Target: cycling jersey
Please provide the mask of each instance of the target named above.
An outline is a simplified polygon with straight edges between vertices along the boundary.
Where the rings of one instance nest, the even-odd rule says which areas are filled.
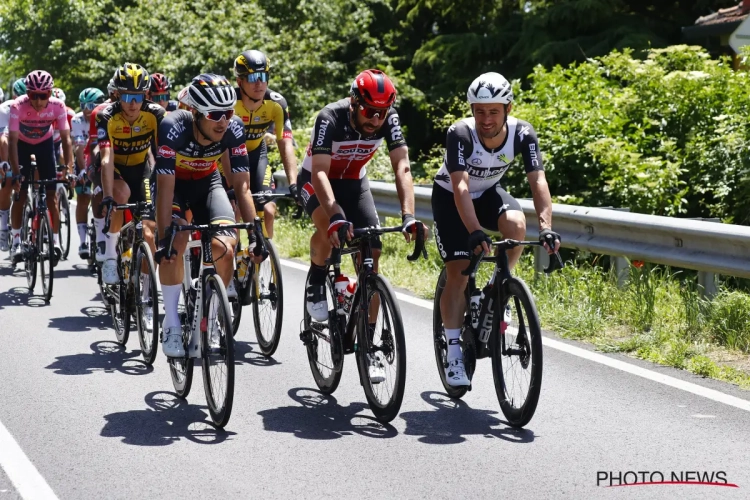
[[[10,114],[10,107],[15,100],[8,100],[0,104],[0,135],[7,135],[8,131],[9,120]]]
[[[175,110],[179,109],[179,102],[175,100],[169,100],[166,109],[167,112],[175,111]]]
[[[75,111],[71,108],[66,106],[67,118],[69,128],[72,128],[72,120],[75,115]],[[53,134],[53,139],[56,145],[61,143],[61,139],[60,132],[57,127],[53,125],[54,129]]]
[[[54,97],[50,97],[47,106],[39,112],[34,109],[28,96],[24,95],[16,99],[10,107],[9,132],[19,132],[19,141],[34,145],[42,143],[53,136],[53,123],[60,130],[69,130],[66,107],[63,102]]]
[[[87,144],[89,136],[89,123],[82,112],[78,112],[73,118],[71,124],[71,133],[73,145],[75,147],[82,147]],[[79,171],[90,164],[89,148],[84,147],[83,151],[84,161],[84,165],[77,165]]]
[[[407,146],[401,129],[399,117],[395,109],[391,108],[388,112],[383,126],[371,136],[364,136],[351,126],[350,109],[350,100],[346,98],[326,106],[317,116],[305,157],[302,164],[302,169],[312,172],[312,155],[323,154],[331,156],[331,164],[328,177],[332,179],[363,179],[367,173],[365,167],[385,139],[389,151]]]
[[[103,103],[96,106],[92,112],[89,121],[89,125],[88,144],[89,154],[93,154],[94,147],[98,144],[97,139],[97,132],[96,117],[100,111],[108,107],[112,103],[109,99]]]
[[[163,175],[175,175],[177,179],[185,180],[200,179],[208,176],[217,170],[217,161],[225,150],[229,150],[231,169],[232,173],[249,171],[247,147],[245,143],[245,134],[242,121],[239,117],[233,117],[221,141],[204,146],[199,144],[193,134],[193,116],[190,111],[182,110],[177,110],[166,116],[159,127],[158,134],[158,148],[156,156],[156,173]]]
[[[237,100],[235,107],[235,114],[241,118],[245,129],[247,150],[252,151],[259,147],[267,131],[273,126],[277,140],[293,137],[291,123],[286,101],[281,94],[267,89],[262,103],[256,111],[250,111],[246,109],[241,99]],[[242,93],[239,89],[234,89],[238,96]]]
[[[122,112],[121,102],[114,102],[96,114],[97,139],[100,147],[109,147],[113,149],[115,167],[122,167],[139,166],[146,163],[149,149],[155,149],[157,130],[165,115],[165,111],[161,106],[149,101],[144,101],[139,115],[133,123],[129,123]]]
[[[522,154],[526,173],[543,170],[542,160],[535,130],[528,122],[509,116],[507,122],[507,135],[504,143],[497,148],[489,150],[484,147],[477,136],[475,120],[473,117],[463,119],[451,126],[447,132],[445,157],[443,165],[435,176],[435,183],[452,193],[454,189],[449,175],[454,172],[466,171],[469,177],[468,188],[472,198],[477,199],[488,189],[496,185],[510,166],[516,155]]]

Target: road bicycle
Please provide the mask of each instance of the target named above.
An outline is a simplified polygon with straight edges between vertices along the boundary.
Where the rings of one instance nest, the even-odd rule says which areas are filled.
[[[306,347],[310,367],[317,386],[324,394],[333,394],[340,382],[345,354],[355,353],[361,383],[371,410],[380,422],[391,422],[399,412],[403,397],[406,377],[406,350],[403,324],[400,309],[389,281],[373,269],[372,244],[381,234],[402,232],[402,226],[384,227],[372,227],[354,230],[354,238],[347,248],[333,248],[330,258],[326,260],[327,276],[328,321],[320,323],[313,320],[305,307],[300,337]],[[341,255],[351,255],[357,270],[356,290],[350,300],[342,293],[337,292],[335,284],[341,275]],[[412,262],[422,255],[426,258],[422,223],[417,223],[417,234],[414,252],[406,258]],[[382,365],[385,372],[385,381],[373,382],[370,377],[370,364]],[[339,241],[345,241],[347,226],[339,230]],[[309,281],[308,273],[305,290]]]
[[[512,276],[508,267],[507,250],[520,246],[544,245],[538,241],[521,241],[507,239],[491,243],[495,248],[495,256],[487,257],[483,252],[472,256],[467,267],[461,274],[469,277],[465,295],[467,307],[460,337],[467,377],[472,381],[478,359],[491,357],[494,382],[497,396],[503,413],[511,426],[522,427],[530,421],[534,414],[538,403],[542,380],[543,362],[541,326],[533,296],[522,279]],[[440,310],[440,302],[446,281],[446,271],[444,267],[439,276],[435,292],[433,307],[433,330],[435,358],[442,385],[450,397],[461,398],[472,386],[455,387],[448,384],[445,378],[445,369],[448,365],[447,354],[448,348]],[[495,265],[488,283],[480,290],[476,284],[476,273],[481,262],[490,262]],[[565,267],[558,253],[545,270],[547,274]]]
[[[62,253],[62,259],[67,260],[69,254],[71,242],[71,217],[70,204],[69,199],[73,196],[70,187],[71,180],[75,179],[74,174],[65,174],[68,168],[64,165],[61,165],[56,168],[58,181],[56,188],[58,204],[59,222],[57,232]]]

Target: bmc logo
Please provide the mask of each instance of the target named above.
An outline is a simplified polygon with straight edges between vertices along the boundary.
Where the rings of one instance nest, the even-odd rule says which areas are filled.
[[[247,156],[247,152],[246,143],[245,145],[244,143],[237,147],[233,147],[231,150],[231,155],[234,156]]]
[[[157,155],[159,157],[170,159],[175,158],[176,156],[176,152],[171,148],[165,145],[163,145],[158,148]]]

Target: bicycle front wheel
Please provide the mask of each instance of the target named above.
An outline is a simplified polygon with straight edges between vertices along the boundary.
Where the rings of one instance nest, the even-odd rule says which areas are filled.
[[[168,358],[168,362],[170,369],[170,373],[175,391],[179,397],[185,399],[190,392],[192,386],[194,362],[193,358],[190,358],[188,350],[186,348],[186,356],[182,358]],[[186,347],[188,346],[191,333],[191,323],[192,314],[188,314],[190,310],[194,310],[194,305],[190,301],[187,293],[183,285],[180,303],[178,305],[178,312],[183,335],[183,342]]]
[[[122,262],[119,254],[117,260],[120,277],[118,285],[108,286],[102,282],[101,286],[104,294],[109,295],[110,305],[110,311],[112,318],[117,342],[121,345],[126,345],[129,338],[130,328],[130,312],[128,306],[128,283],[122,279]],[[131,266],[130,261],[126,265]]]
[[[212,274],[205,279],[205,295],[203,313],[203,319],[208,327],[202,332],[203,358],[203,373],[205,393],[210,415],[214,424],[219,427],[224,427],[230,419],[233,404],[234,382],[234,344],[231,320],[231,311],[225,288],[223,283],[218,275]]]
[[[280,264],[277,251],[271,240],[266,240],[266,244],[269,255],[263,262],[255,266],[254,280],[253,285],[254,299],[252,303],[254,324],[257,341],[262,353],[267,357],[272,356],[277,349],[279,344],[282,325],[283,311],[283,288]]]
[[[33,219],[33,211],[28,201],[24,208],[22,223],[21,245],[21,249],[24,261],[25,271],[29,293],[32,294],[37,280],[37,253],[36,241],[31,238],[34,238]]]
[[[44,216],[40,217],[40,221],[37,233],[37,255],[39,263],[43,292],[46,303],[51,300],[53,285],[53,276],[54,268],[53,264],[54,252],[54,242],[49,215],[45,213]]]
[[[158,335],[159,331],[158,312],[158,301],[157,278],[153,259],[150,248],[145,242],[141,242],[137,250],[136,263],[134,271],[136,319],[142,354],[146,364],[151,365],[155,360],[158,348]],[[145,266],[146,272],[142,271]]]
[[[376,418],[381,422],[389,422],[397,416],[403,399],[406,376],[406,347],[401,312],[390,285],[384,277],[374,274],[368,277],[367,290],[367,297],[360,297],[365,300],[367,313],[358,319],[357,332],[357,358],[360,376],[367,400]],[[373,314],[374,303],[379,305],[377,312]]]
[[[541,329],[537,311],[531,292],[522,280],[512,277],[504,283],[504,300],[497,300],[493,316],[493,334],[491,340],[491,348],[493,375],[496,392],[501,408],[509,424],[515,427],[522,427],[528,423],[534,415],[539,399],[542,381],[543,362]]]
[[[62,258],[67,260],[70,249],[71,227],[70,210],[68,196],[66,190],[58,190],[58,206],[59,216],[58,235],[62,251]]]

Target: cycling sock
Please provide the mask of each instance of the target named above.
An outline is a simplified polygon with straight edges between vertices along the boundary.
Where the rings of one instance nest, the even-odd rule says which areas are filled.
[[[117,259],[117,252],[116,248],[119,236],[119,232],[108,232],[105,238],[105,245],[106,243],[105,252],[105,259]]]
[[[161,285],[165,316],[163,326],[164,330],[171,327],[180,326],[180,322],[178,312],[178,304],[182,286],[180,284],[176,285]]]
[[[461,330],[460,328],[452,329],[445,328],[445,333],[448,344],[448,349],[447,356],[448,360],[453,360],[458,358],[462,358],[462,354],[461,347],[459,341],[460,334]]]
[[[310,273],[309,284],[319,286],[325,284],[326,274],[326,267],[317,265],[311,262]]]
[[[79,223],[77,224],[79,236],[81,244],[86,244],[88,235],[87,232],[87,224],[85,223]]]
[[[7,230],[8,228],[8,222],[10,210],[0,210],[0,230]]]
[[[11,229],[11,233],[14,244],[16,241],[17,238],[19,243],[20,241],[20,237],[21,229]]]
[[[104,218],[94,218],[94,225],[95,229],[96,241],[97,243],[103,241],[104,237],[103,232],[104,225],[105,223]]]
[[[59,240],[59,234],[55,232],[54,234],[53,232],[53,243],[55,246],[59,246],[60,245]]]

